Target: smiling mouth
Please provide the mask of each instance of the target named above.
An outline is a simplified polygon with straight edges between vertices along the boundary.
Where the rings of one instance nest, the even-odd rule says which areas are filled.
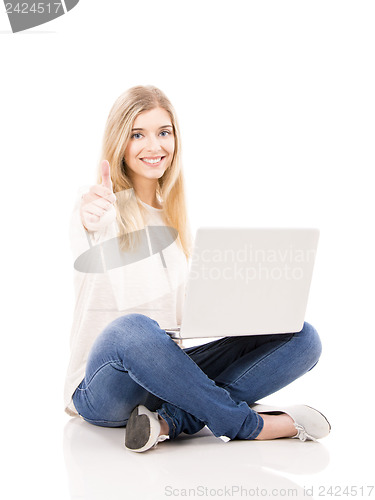
[[[158,157],[147,157],[141,158],[141,161],[150,166],[156,166],[160,164],[165,157],[166,156],[160,156]]]

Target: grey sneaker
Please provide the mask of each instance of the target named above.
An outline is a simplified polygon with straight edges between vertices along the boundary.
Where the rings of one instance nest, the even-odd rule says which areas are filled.
[[[160,442],[170,438],[166,435],[159,435],[161,427],[158,412],[152,412],[142,405],[138,405],[132,412],[126,425],[125,444],[126,449],[135,452],[143,452],[155,446]]]
[[[318,439],[325,437],[330,433],[331,426],[326,417],[319,411],[307,405],[298,405],[283,407],[276,407],[260,404],[253,404],[249,406],[258,413],[271,413],[269,414],[286,413],[293,419],[297,434],[292,438],[298,438],[302,441],[310,440],[315,441]]]

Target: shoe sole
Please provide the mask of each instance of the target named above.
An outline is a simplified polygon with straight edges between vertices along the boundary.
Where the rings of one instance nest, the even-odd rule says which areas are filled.
[[[125,448],[134,452],[142,452],[147,450],[153,446],[157,440],[160,430],[160,424],[158,427],[157,422],[153,421],[153,414],[145,407],[141,405],[133,410],[127,422],[125,436]]]

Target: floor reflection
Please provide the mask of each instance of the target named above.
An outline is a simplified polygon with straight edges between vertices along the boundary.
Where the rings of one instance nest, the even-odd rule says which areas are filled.
[[[206,429],[193,436],[182,435],[178,439],[159,444],[157,448],[141,454],[129,452],[124,448],[124,428],[115,429],[98,427],[89,424],[78,418],[73,418],[66,425],[64,431],[64,454],[69,480],[71,499],[93,500],[142,499],[153,499],[184,497],[210,497],[233,498],[267,496],[290,496],[297,498],[306,498],[303,486],[298,484],[298,475],[315,474],[325,469],[329,461],[328,451],[321,443],[307,442],[291,439],[286,439],[262,442],[233,441],[226,443],[216,438]],[[295,482],[282,473],[296,475]]]

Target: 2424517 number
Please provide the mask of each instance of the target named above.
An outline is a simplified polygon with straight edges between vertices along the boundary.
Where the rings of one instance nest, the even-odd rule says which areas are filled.
[[[18,3],[14,5],[10,3],[5,4],[7,14],[15,13],[26,14],[30,13],[34,14],[53,13],[58,13],[59,9],[63,7],[61,2],[51,3],[47,3],[42,2],[36,3],[31,4],[25,3]]]

